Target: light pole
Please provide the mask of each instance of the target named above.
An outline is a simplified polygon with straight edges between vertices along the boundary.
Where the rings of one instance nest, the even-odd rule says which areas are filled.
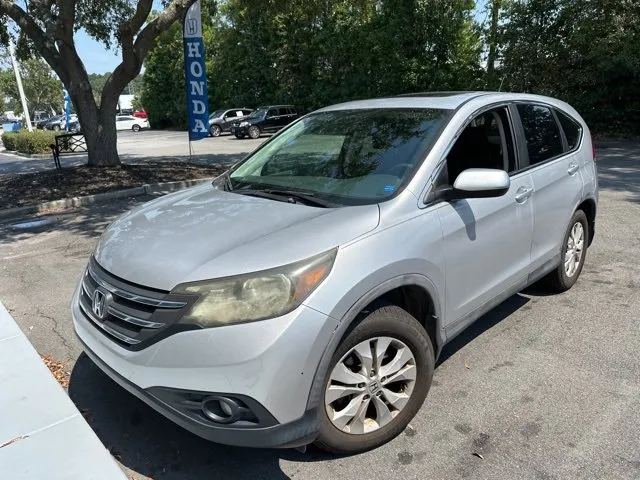
[[[11,37],[9,34],[9,51],[14,71],[19,92],[23,109],[25,115],[27,128],[30,132],[33,130],[27,103],[23,88],[18,62],[15,56],[14,45]]]

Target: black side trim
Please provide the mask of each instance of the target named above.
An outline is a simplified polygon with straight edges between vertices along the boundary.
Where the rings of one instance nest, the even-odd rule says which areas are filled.
[[[122,387],[143,401],[155,410],[170,420],[187,430],[207,440],[222,444],[244,447],[267,448],[293,448],[307,445],[311,443],[317,438],[319,431],[319,425],[317,412],[315,408],[306,411],[303,416],[292,422],[285,424],[278,424],[262,428],[254,428],[226,426],[215,426],[197,422],[162,401],[150,393],[152,389],[144,390],[130,382],[110,367],[88,348],[86,344],[78,337],[85,352],[92,361],[108,376]],[[258,405],[270,416],[266,409],[253,399],[249,399],[252,407]],[[229,394],[234,397],[241,397],[246,401],[250,397]]]

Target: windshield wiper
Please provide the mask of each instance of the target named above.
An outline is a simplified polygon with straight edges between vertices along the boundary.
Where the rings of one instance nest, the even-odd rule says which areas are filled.
[[[297,191],[274,189],[271,188],[267,189],[249,189],[233,190],[237,193],[253,196],[257,196],[282,201],[284,200],[290,203],[299,203],[326,208],[338,207],[338,205],[333,203],[316,197],[310,193],[302,193]]]

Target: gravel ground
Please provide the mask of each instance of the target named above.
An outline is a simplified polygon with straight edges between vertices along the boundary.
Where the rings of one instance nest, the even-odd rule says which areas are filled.
[[[640,479],[640,221],[640,143],[609,143],[598,150],[601,193],[596,235],[579,283],[566,294],[549,296],[531,289],[511,298],[478,321],[446,347],[435,373],[433,387],[422,409],[406,431],[389,444],[368,453],[350,457],[332,457],[311,449],[305,455],[295,451],[248,450],[211,444],[180,429],[113,383],[82,353],[72,331],[68,304],[73,290],[100,233],[111,219],[135,204],[129,200],[46,218],[52,222],[26,230],[0,224],[0,296],[40,354],[66,363],[71,374],[69,393],[98,435],[133,478],[176,479],[483,479]]]

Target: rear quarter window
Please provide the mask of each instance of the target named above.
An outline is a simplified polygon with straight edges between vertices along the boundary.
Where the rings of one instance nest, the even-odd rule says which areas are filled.
[[[556,114],[565,136],[568,144],[568,151],[574,150],[578,145],[580,141],[582,134],[582,126],[575,120],[568,115],[560,111],[556,110]]]

